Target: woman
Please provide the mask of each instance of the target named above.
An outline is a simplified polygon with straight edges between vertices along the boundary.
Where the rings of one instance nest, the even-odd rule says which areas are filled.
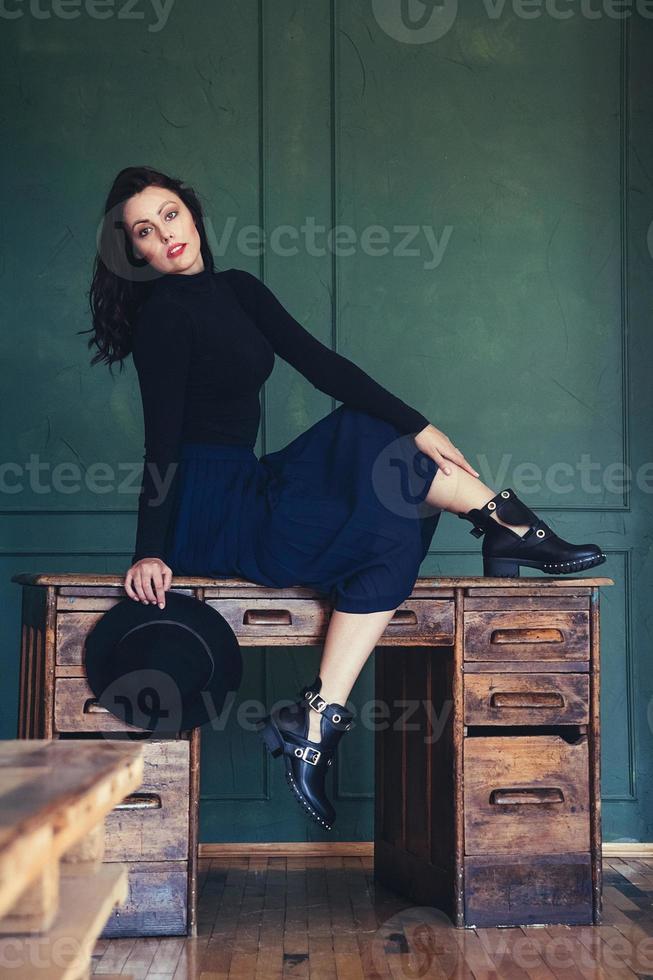
[[[331,597],[333,606],[318,676],[302,690],[299,702],[268,715],[260,733],[273,756],[283,754],[289,786],[312,819],[330,830],[336,814],[325,793],[325,774],[354,715],[344,707],[356,678],[398,605],[410,594],[443,509],[473,522],[473,535],[483,536],[484,574],[515,577],[521,564],[552,573],[575,572],[606,560],[596,544],[574,545],[562,540],[507,488],[498,492],[485,485],[457,447],[425,417],[382,387],[352,362],[321,344],[285,310],[274,295],[257,277],[237,268],[215,271],[197,195],[179,181],[147,167],[129,167],[118,174],[108,196],[91,292],[96,354],[92,361],[121,362],[131,352],[137,369],[143,403],[145,450],[135,552],[123,584],[130,599],[163,605],[174,573],[241,577],[270,586],[308,585]],[[259,391],[272,369],[276,352],[315,386],[343,403],[278,451],[256,457],[253,450],[260,421]]]

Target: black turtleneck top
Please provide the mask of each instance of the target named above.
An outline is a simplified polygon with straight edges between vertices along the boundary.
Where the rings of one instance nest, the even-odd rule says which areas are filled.
[[[381,386],[354,363],[321,343],[290,315],[270,289],[254,275],[236,268],[218,272],[204,271],[193,275],[173,273],[159,277],[139,312],[135,326],[132,350],[142,396],[145,444],[143,476],[139,497],[136,542],[132,563],[146,557],[165,559],[176,492],[181,443],[202,442],[255,446],[260,418],[260,389],[272,370],[276,353],[303,374],[314,387],[353,408],[362,409],[395,425],[403,433],[416,433],[429,424],[429,420]]]

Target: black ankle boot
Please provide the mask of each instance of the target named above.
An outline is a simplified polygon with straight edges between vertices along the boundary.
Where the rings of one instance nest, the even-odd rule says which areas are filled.
[[[596,544],[574,545],[558,537],[549,526],[519,499],[510,487],[499,492],[480,509],[473,508],[466,513],[459,513],[457,517],[468,520],[476,526],[469,532],[477,537],[485,535],[482,547],[484,576],[519,577],[519,566],[523,565],[539,569],[550,574],[565,574],[577,572],[604,563],[607,557]],[[530,525],[529,530],[522,536],[500,524],[490,515],[495,511],[502,520],[515,525]]]
[[[322,683],[319,674],[312,684],[301,688],[301,701],[271,712],[263,721],[259,732],[268,750],[275,757],[284,754],[287,782],[294,795],[314,821],[330,830],[335,822],[335,810],[325,794],[325,781],[327,770],[332,764],[337,746],[343,734],[350,729],[353,716],[345,707],[337,703],[329,704],[318,695]],[[315,742],[308,739],[310,707],[321,713],[320,724],[321,742]]]

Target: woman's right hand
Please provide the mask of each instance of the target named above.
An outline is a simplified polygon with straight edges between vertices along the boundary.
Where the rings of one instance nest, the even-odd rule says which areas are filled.
[[[173,573],[171,568],[160,558],[143,558],[132,565],[125,575],[124,588],[130,598],[147,603],[157,603],[161,609],[165,608],[165,591],[170,588]]]
[[[447,464],[447,460],[452,461],[475,477],[481,476],[466,459],[462,453],[452,442],[446,434],[431,424],[429,424],[413,436],[418,448],[433,459],[447,476],[451,474],[451,468]]]

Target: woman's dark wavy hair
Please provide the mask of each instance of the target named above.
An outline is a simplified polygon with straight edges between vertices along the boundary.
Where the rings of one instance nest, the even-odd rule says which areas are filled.
[[[93,327],[77,333],[93,333],[88,342],[88,348],[95,346],[97,350],[90,363],[106,362],[111,370],[114,362],[119,361],[122,372],[124,358],[131,353],[134,323],[141,307],[150,294],[155,280],[160,274],[151,269],[146,260],[135,256],[128,230],[123,220],[123,205],[133,195],[152,185],[171,190],[181,199],[191,212],[200,237],[204,268],[215,272],[213,256],[207,239],[202,206],[196,192],[181,181],[147,166],[126,167],[116,175],[106,200],[99,238],[99,246],[95,257],[89,299]]]

